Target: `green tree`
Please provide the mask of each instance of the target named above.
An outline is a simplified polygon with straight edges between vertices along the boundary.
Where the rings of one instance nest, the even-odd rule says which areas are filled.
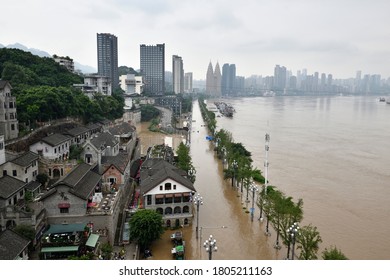
[[[130,221],[130,233],[131,239],[136,241],[142,247],[146,247],[150,246],[153,241],[159,239],[164,232],[162,215],[152,210],[147,209],[143,209],[136,212],[132,217]]]
[[[36,181],[37,181],[42,184],[43,188],[44,187],[46,183],[49,179],[48,175],[45,173],[39,173],[36,177]]]
[[[176,152],[177,154],[177,159],[176,166],[181,169],[185,171],[189,176],[191,181],[195,183],[195,177],[196,171],[193,165],[189,147],[185,145],[185,144],[181,142],[178,147]]]
[[[102,255],[103,259],[109,260],[110,258],[111,260],[111,255],[113,251],[113,247],[110,243],[106,242],[108,243],[103,243],[100,248]]]
[[[297,239],[298,244],[297,248],[301,250],[300,251],[299,259],[306,260],[313,260],[317,259],[317,254],[319,247],[319,245],[322,241],[320,234],[317,229],[317,227],[313,226],[311,224],[307,226],[303,226],[298,232]]]
[[[156,118],[160,115],[160,111],[158,109],[151,105],[147,104],[148,105],[143,105],[140,107],[141,111],[141,122],[146,122],[150,121],[155,118]]]
[[[336,246],[332,246],[329,248],[325,248],[325,249],[322,253],[322,258],[325,260],[348,260],[348,259]]]

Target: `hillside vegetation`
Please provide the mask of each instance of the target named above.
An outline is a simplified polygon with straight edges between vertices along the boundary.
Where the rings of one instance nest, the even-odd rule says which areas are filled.
[[[123,113],[123,109],[124,101],[121,93],[117,92],[110,96],[97,95],[92,101],[80,91],[74,88],[72,84],[83,83],[83,77],[70,72],[64,67],[55,62],[52,58],[40,57],[18,49],[12,49],[2,48],[0,51],[0,79],[9,81],[12,87],[12,95],[16,96],[18,119],[21,124],[29,124],[34,126],[37,121],[42,122],[70,116],[79,118],[86,123],[96,121],[104,118],[113,119],[121,117]]]

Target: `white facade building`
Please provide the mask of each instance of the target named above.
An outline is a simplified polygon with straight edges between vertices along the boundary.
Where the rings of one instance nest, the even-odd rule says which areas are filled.
[[[120,83],[121,89],[125,91],[126,94],[142,94],[143,92],[144,83],[143,80],[143,76],[137,76],[134,74],[129,74],[125,75],[121,75],[120,78]]]

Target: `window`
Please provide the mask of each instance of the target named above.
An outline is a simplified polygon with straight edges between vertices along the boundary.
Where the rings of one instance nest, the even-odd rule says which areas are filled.
[[[13,176],[17,176],[17,170],[13,170]]]
[[[7,174],[7,170],[3,170],[3,176],[6,176]]]
[[[12,131],[15,130],[15,124],[11,124],[11,129]]]
[[[166,183],[165,186],[165,190],[171,190],[171,183]]]
[[[1,151],[4,147],[4,146],[3,142],[0,142],[0,149]]]
[[[23,197],[24,193],[24,191],[22,189],[19,194],[20,197]]]
[[[63,214],[68,213],[69,213],[69,208],[60,208],[60,213],[65,213]]]

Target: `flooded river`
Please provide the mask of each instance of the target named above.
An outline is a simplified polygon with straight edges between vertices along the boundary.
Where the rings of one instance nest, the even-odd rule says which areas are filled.
[[[235,142],[241,142],[251,152],[255,167],[263,170],[264,156],[264,133],[270,133],[269,172],[270,183],[295,199],[302,198],[304,202],[304,218],[302,225],[312,224],[317,227],[323,240],[318,255],[327,247],[335,245],[350,259],[390,259],[390,105],[380,102],[374,97],[312,97],[301,97],[244,98],[227,100],[237,109],[233,118],[218,118],[218,129],[225,128],[231,132]],[[195,186],[203,198],[203,204],[200,208],[199,224],[202,236],[196,240],[195,225],[183,229],[186,244],[186,259],[207,259],[207,253],[201,245],[211,233],[217,241],[218,251],[213,254],[213,259],[284,259],[286,255],[284,247],[279,251],[272,248],[275,241],[275,232],[271,229],[272,236],[264,236],[265,224],[258,221],[259,210],[256,209],[254,222],[250,222],[250,215],[245,211],[251,207],[251,201],[245,204],[246,192],[243,198],[231,187],[231,182],[222,180],[222,164],[215,156],[212,143],[206,140],[208,132],[202,120],[197,102],[193,106],[193,123],[191,149],[192,160],[197,171]],[[169,235],[173,232],[167,231],[163,238],[154,244],[155,259],[171,259]]]

